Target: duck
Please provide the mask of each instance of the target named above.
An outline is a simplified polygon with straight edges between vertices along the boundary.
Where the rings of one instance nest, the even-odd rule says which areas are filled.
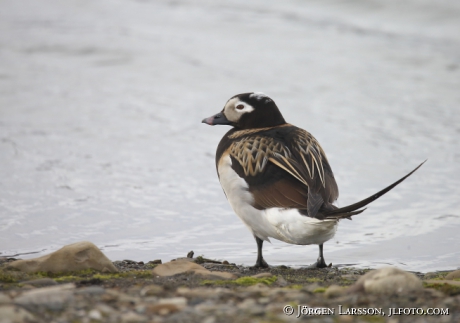
[[[328,267],[324,258],[323,244],[335,236],[340,219],[349,219],[365,210],[365,206],[374,201],[398,185],[423,165],[424,161],[409,173],[392,184],[365,199],[344,207],[334,205],[339,195],[338,187],[329,162],[323,149],[314,136],[305,130],[286,122],[275,102],[262,92],[247,92],[231,97],[220,112],[201,121],[209,125],[226,125],[232,127],[218,143],[215,159],[217,174],[224,193],[233,210],[246,226],[254,237],[257,245],[257,257],[254,268],[269,268],[262,252],[264,241],[270,242],[270,238],[296,245],[319,245],[319,254],[316,262],[309,267],[322,268]]]

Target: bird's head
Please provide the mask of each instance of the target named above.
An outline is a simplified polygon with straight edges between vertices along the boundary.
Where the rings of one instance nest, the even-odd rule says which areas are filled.
[[[248,129],[278,126],[286,123],[281,113],[273,100],[264,94],[257,92],[251,92],[236,95],[229,99],[225,105],[222,111],[208,118],[203,119],[202,122],[211,125],[230,125],[239,129]]]

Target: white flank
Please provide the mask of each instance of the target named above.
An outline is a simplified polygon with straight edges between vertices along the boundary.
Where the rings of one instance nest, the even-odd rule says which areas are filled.
[[[223,157],[218,166],[220,182],[225,193],[234,211],[253,234],[263,240],[269,241],[269,238],[274,238],[288,243],[301,245],[318,244],[322,244],[334,236],[337,229],[337,220],[320,220],[301,215],[296,209],[291,209],[273,208],[265,210],[258,210],[252,206],[253,198],[251,194],[248,190],[248,184],[231,168],[232,162],[230,156]]]

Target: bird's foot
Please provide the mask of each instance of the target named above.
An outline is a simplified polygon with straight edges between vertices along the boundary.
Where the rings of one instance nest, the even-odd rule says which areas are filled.
[[[269,268],[269,266],[266,261],[262,258],[263,259],[258,259],[255,264],[255,265],[251,267],[252,269]]]
[[[314,268],[322,268],[331,267],[332,265],[332,263],[331,262],[328,266],[325,262],[324,259],[325,258],[319,257],[316,262],[308,267],[309,268],[313,269]]]

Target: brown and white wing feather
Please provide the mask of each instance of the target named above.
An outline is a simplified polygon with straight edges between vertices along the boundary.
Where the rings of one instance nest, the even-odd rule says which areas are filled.
[[[251,137],[246,137],[234,142],[230,147],[230,155],[237,160],[243,169],[245,176],[255,176],[260,173],[263,172],[269,160],[270,156],[277,154],[281,156],[291,156],[288,148],[282,145],[283,144],[270,138],[262,136],[249,136]]]
[[[312,135],[306,131],[298,128],[293,134],[291,139],[286,143],[287,147],[291,153],[291,156],[287,157],[275,154],[268,160],[284,169],[308,187],[308,195],[307,212],[309,216],[315,217],[325,201],[328,205],[333,202],[338,198],[338,188],[330,166],[326,156],[318,141]]]
[[[251,191],[255,199],[256,207],[265,208],[273,207],[298,208],[306,209],[309,216],[315,217],[324,202],[331,203],[338,198],[338,189],[332,172],[324,152],[319,144],[313,136],[304,130],[297,128],[294,132],[290,132],[288,140],[282,140],[264,136],[251,136],[240,138],[230,146],[229,153],[239,164],[241,175],[250,180],[263,173],[265,178],[269,178],[272,174],[266,174],[266,168],[272,164],[290,174],[295,180],[290,178],[273,181],[268,185],[258,185]]]

